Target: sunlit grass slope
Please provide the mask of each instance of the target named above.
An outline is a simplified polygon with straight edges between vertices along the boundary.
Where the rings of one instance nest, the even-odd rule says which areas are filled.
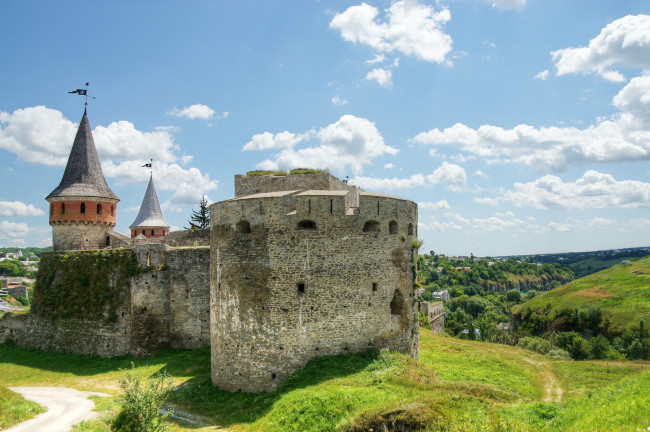
[[[20,395],[6,388],[0,386],[0,430],[5,429],[13,425],[29,419],[30,418],[40,413],[45,411],[45,408],[36,403],[26,400]]]
[[[573,281],[568,284],[539,295],[528,301],[515,307],[515,311],[529,307],[534,308],[543,307],[549,302],[554,309],[581,307],[589,305],[597,305],[605,312],[611,314],[613,323],[623,327],[630,322],[638,323],[639,320],[644,319],[650,323],[650,257],[646,257],[627,265],[617,265],[608,269]]]
[[[214,388],[210,380],[209,348],[192,351],[168,350],[148,359],[132,359],[144,377],[163,370],[171,375],[178,386],[171,399],[179,414],[199,422],[195,424],[174,420],[173,430],[208,431],[218,427],[228,431],[294,431],[373,430],[380,425],[407,427],[411,430],[446,431],[478,430],[495,431],[580,430],[580,425],[591,425],[591,416],[579,415],[582,408],[591,410],[596,420],[599,407],[593,402],[596,391],[621,401],[609,406],[608,414],[615,417],[626,401],[632,408],[619,430],[638,425],[638,408],[646,407],[648,395],[639,394],[647,381],[647,363],[557,362],[536,353],[518,348],[442,337],[423,329],[421,336],[421,357],[419,362],[400,354],[385,351],[314,359],[301,371],[290,378],[275,392],[258,394],[230,393]],[[130,368],[130,358],[104,359],[23,350],[12,346],[0,346],[0,385],[61,385],[116,394],[118,390],[119,369]],[[79,427],[77,432],[108,431],[105,421],[94,420]],[[112,400],[101,404],[105,420],[116,408]],[[640,391],[626,399],[619,391],[621,384]],[[564,386],[565,401],[557,401],[556,386]]]

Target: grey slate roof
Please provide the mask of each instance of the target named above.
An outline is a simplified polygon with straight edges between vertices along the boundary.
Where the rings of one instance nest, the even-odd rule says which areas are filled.
[[[151,176],[138,214],[135,220],[130,227],[132,229],[143,228],[145,227],[150,228],[154,227],[169,228],[169,226],[164,219],[162,213],[157,196],[153,181],[153,177]]]
[[[92,197],[113,199],[119,201],[119,199],[107,184],[103,174],[95,146],[90,126],[86,112],[84,112],[70,154],[62,179],[58,187],[53,190],[45,199],[57,197]]]

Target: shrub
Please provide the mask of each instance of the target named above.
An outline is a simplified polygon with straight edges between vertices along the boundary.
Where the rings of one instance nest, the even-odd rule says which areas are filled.
[[[558,348],[554,348],[547,353],[547,355],[558,360],[572,360],[571,355],[566,351],[562,349]]]
[[[118,432],[163,432],[167,430],[165,419],[173,413],[168,410],[164,415],[160,411],[174,386],[170,377],[165,373],[160,373],[143,381],[132,362],[132,368],[124,371],[120,383],[123,392],[120,398],[121,409],[114,420],[112,426],[112,430]]]
[[[531,350],[537,352],[541,354],[546,354],[549,352],[550,344],[548,340],[538,337],[523,337],[519,339],[517,345],[520,347]]]

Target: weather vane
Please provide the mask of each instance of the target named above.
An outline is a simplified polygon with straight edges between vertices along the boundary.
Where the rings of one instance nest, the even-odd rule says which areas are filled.
[[[147,163],[142,166],[143,167],[148,167],[150,168],[150,172],[152,176],[153,167],[152,169],[153,162],[153,159],[150,159],[150,163]]]
[[[85,83],[86,89],[77,89],[73,91],[67,92],[70,94],[76,94],[85,96],[85,107],[87,107],[88,95],[88,90],[89,82],[87,82]],[[93,99],[95,99],[94,95],[90,97]]]

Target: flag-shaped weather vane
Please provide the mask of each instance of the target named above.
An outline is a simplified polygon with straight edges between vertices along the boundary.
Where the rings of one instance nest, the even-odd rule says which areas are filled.
[[[145,163],[147,164],[142,165],[142,167],[146,167],[150,168],[151,175],[152,173],[153,168],[152,170],[153,159],[150,159],[150,163]]]
[[[89,82],[87,82],[85,83],[86,89],[77,89],[73,91],[67,92],[70,94],[76,94],[85,96],[85,107],[87,107],[88,95],[88,90]],[[95,97],[91,96],[92,99],[95,99]]]

